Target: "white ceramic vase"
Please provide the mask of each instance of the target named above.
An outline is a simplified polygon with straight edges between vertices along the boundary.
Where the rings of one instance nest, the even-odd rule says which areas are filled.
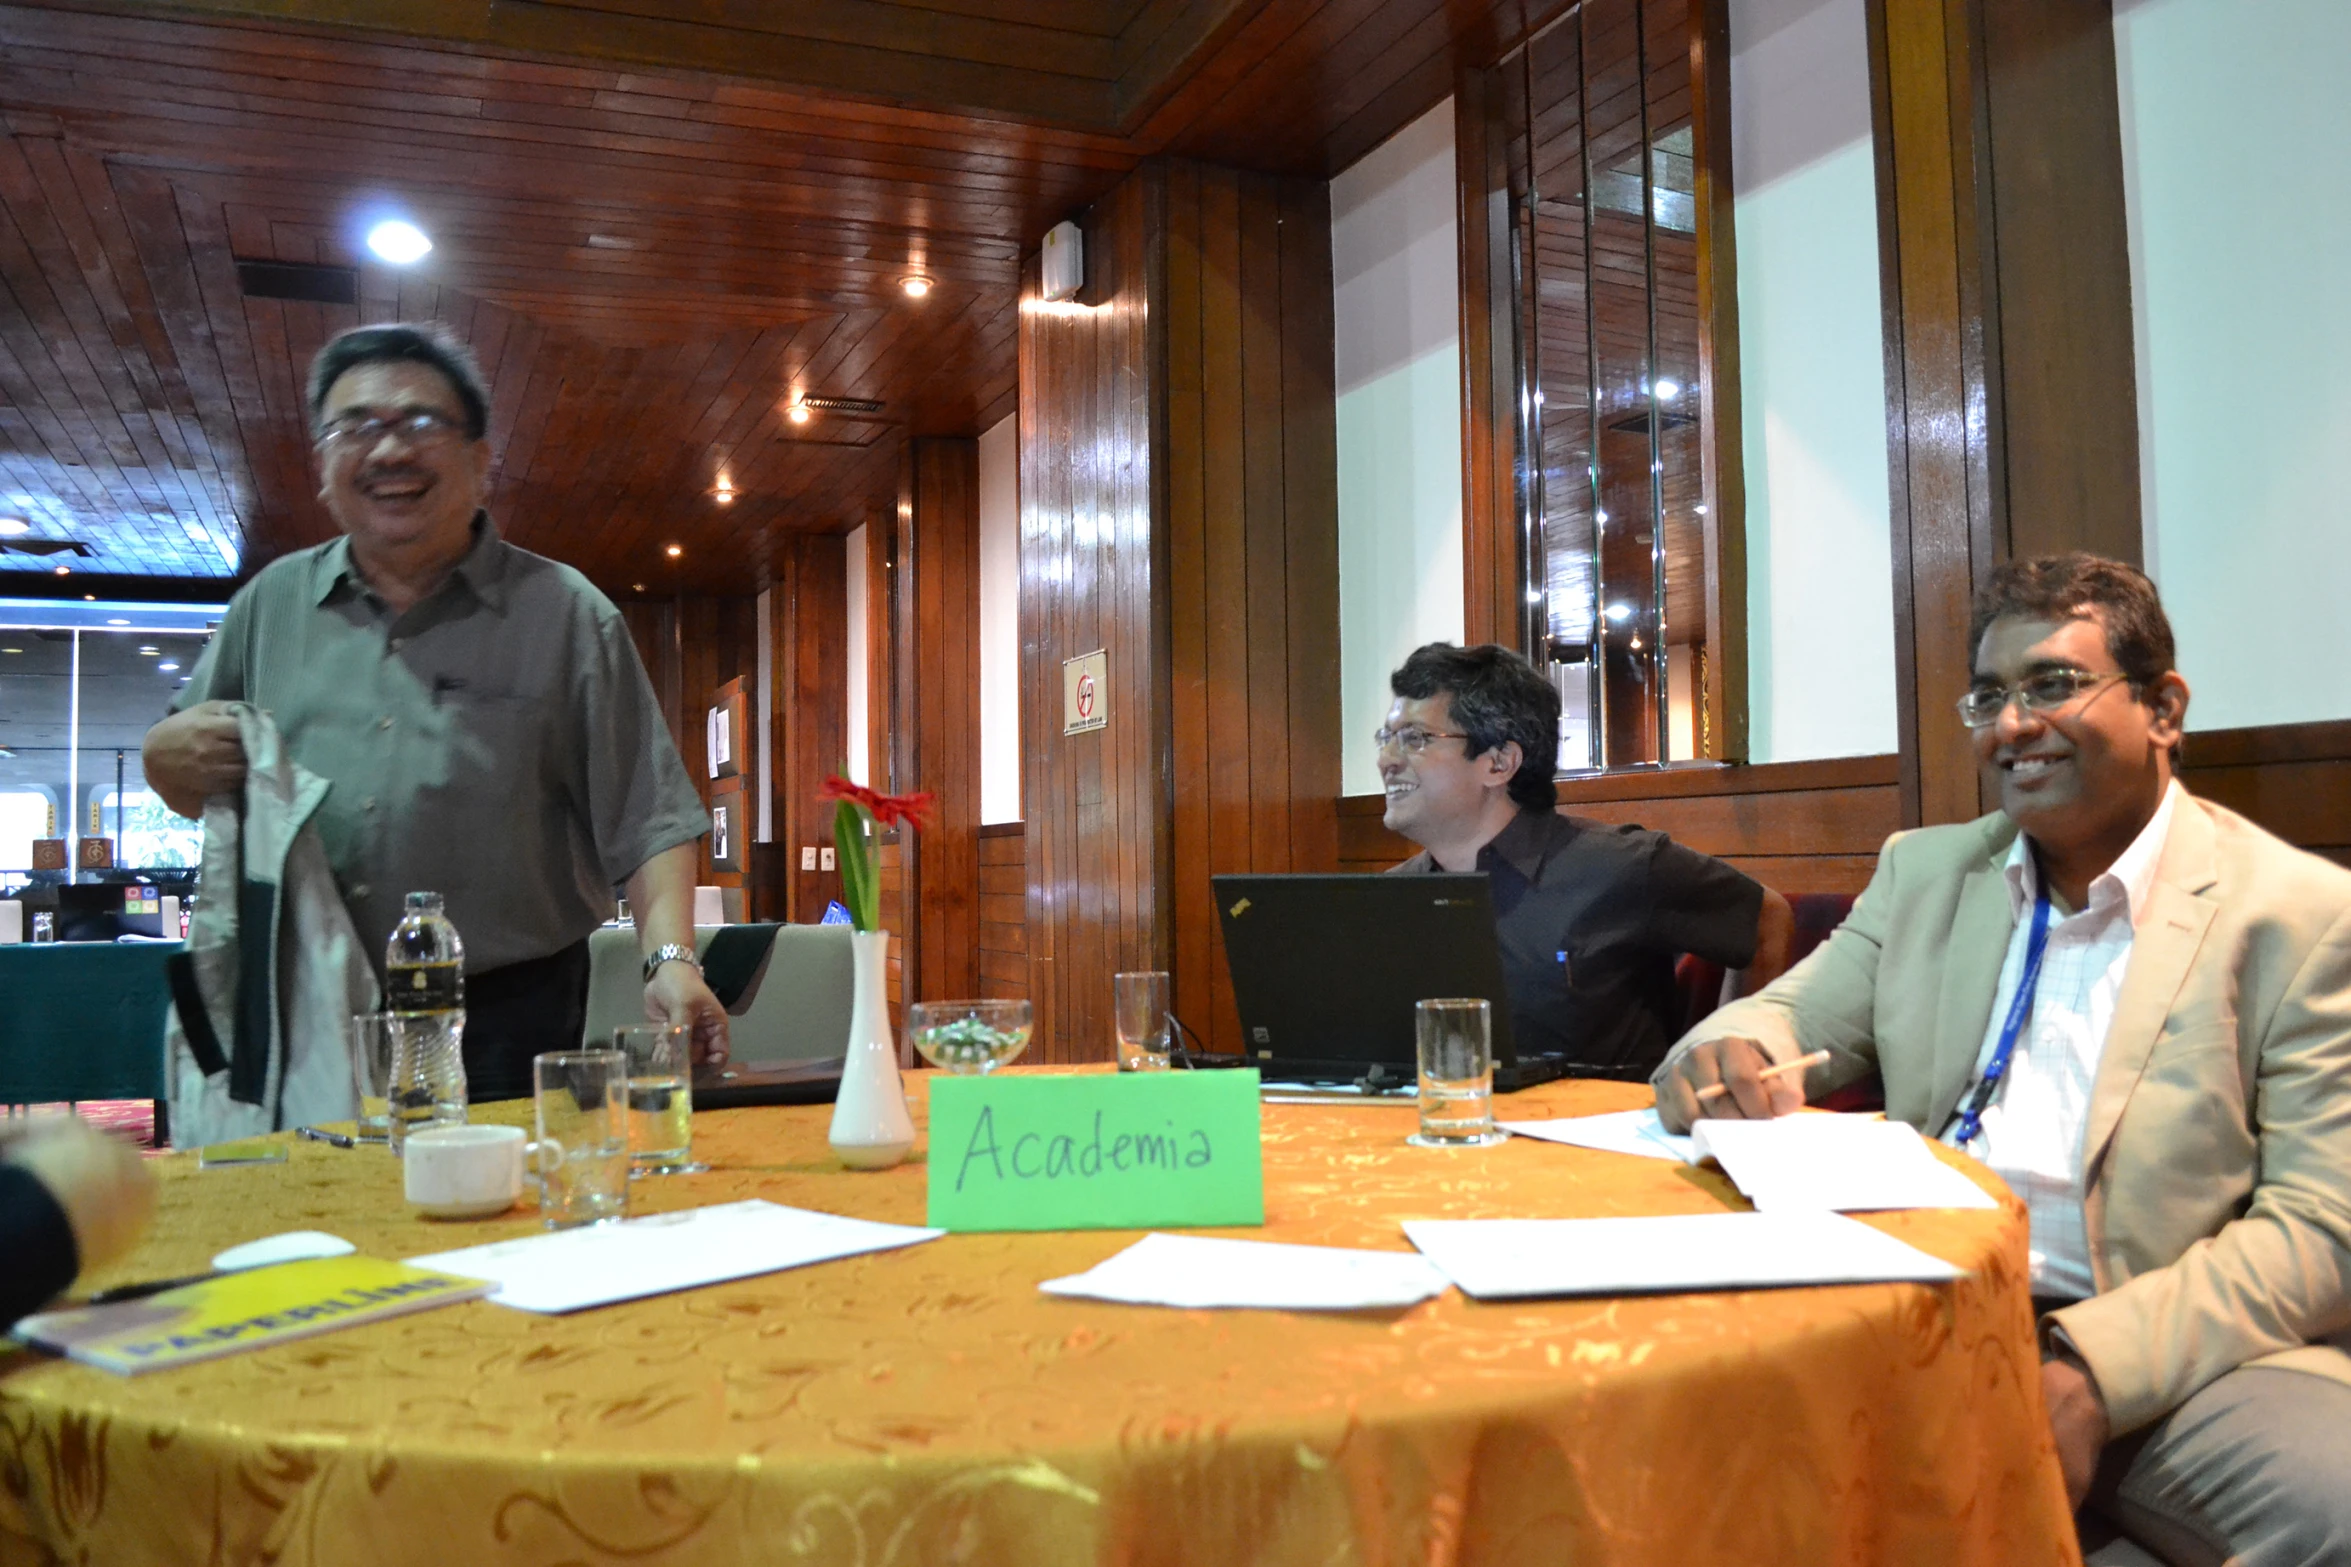
[[[830,1144],[843,1163],[853,1169],[882,1169],[901,1163],[912,1150],[915,1134],[905,1100],[887,1008],[886,971],[889,933],[852,931],[854,987],[851,1019],[840,1087],[829,1134]]]

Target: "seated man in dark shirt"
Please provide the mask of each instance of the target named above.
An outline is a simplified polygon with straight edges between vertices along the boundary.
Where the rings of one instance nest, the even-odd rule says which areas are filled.
[[[1434,643],[1418,648],[1390,678],[1395,700],[1378,738],[1388,827],[1423,847],[1395,872],[1488,872],[1518,1054],[1559,1053],[1578,1064],[1636,1078],[1659,1063],[1683,1028],[1672,976],[1677,955],[1686,951],[1738,971],[1741,991],[1764,984],[1784,970],[1794,920],[1787,900],[1716,859],[1675,844],[1662,833],[1559,815],[1554,781],[1561,707],[1558,693],[1525,659],[1503,647]]]

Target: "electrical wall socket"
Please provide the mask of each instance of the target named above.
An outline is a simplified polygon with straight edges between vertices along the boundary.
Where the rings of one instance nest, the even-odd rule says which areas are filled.
[[[820,851],[820,869],[824,871],[832,871],[836,869],[835,848],[829,845],[823,847]]]
[[[802,846],[800,853],[800,870],[805,871],[813,871],[817,869],[817,849],[813,846]]]

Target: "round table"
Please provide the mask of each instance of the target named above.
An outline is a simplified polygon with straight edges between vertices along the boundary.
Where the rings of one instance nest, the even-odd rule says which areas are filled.
[[[558,1318],[474,1302],[133,1380],[19,1351],[0,1356],[0,1561],[357,1563],[1330,1564],[2077,1562],[2078,1555],[2041,1409],[2020,1204],[1991,1210],[1898,1213],[1867,1222],[1972,1271],[1957,1283],[1479,1304],[1453,1291],[1405,1312],[1322,1315],[1134,1307],[1048,1297],[1034,1286],[1109,1258],[1135,1233],[976,1234]],[[1218,1234],[1403,1250],[1402,1218],[1708,1213],[1744,1205],[1714,1171],[1517,1139],[1476,1151],[1412,1149],[1409,1104],[1265,1107],[1266,1227]],[[534,1215],[443,1225],[408,1216],[387,1153],[295,1141],[289,1164],[196,1171],[192,1155],[163,1159],[160,1215],[139,1253],[95,1283],[186,1272],[232,1241],[290,1228],[324,1228],[394,1258],[532,1232]],[[850,1174],[829,1157],[820,1107],[704,1113],[695,1134],[711,1173],[636,1182],[635,1214],[749,1197],[891,1222],[923,1222],[925,1166]],[[1500,1101],[1514,1119],[1592,1113],[1646,1102],[1638,1086],[1564,1082]],[[923,1074],[909,1076],[919,1126]]]

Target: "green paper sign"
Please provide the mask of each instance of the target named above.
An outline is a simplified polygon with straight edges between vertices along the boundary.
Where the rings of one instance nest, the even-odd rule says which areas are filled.
[[[1262,1225],[1264,1217],[1258,1072],[1251,1068],[1175,1073],[938,1077],[931,1086],[928,1155],[928,1224],[954,1231],[1010,1231]]]

